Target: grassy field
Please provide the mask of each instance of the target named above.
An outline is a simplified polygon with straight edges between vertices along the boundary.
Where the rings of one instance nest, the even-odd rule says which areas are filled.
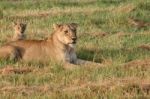
[[[12,22],[16,21],[27,22],[27,28],[26,32],[27,36],[27,39],[43,39],[49,36],[53,30],[51,26],[55,23],[69,23],[73,22],[78,23],[78,41],[76,51],[78,57],[87,60],[98,62],[104,65],[103,67],[93,67],[95,66],[77,68],[73,70],[66,70],[61,67],[63,66],[52,63],[47,64],[27,63],[17,62],[2,60],[0,62],[0,98],[3,99],[74,99],[126,99],[130,98],[137,99],[146,99],[150,98],[150,0],[0,0],[0,46],[10,39],[14,32],[12,26]]]

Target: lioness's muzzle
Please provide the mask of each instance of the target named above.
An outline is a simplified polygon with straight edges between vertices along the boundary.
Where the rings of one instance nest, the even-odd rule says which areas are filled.
[[[76,37],[72,37],[73,42],[71,43],[75,44],[77,39]]]

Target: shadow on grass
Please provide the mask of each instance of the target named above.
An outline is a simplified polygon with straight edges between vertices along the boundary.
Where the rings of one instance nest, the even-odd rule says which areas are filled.
[[[139,48],[133,48],[129,49],[125,48],[119,49],[99,49],[101,50],[94,52],[96,51],[92,50],[94,51],[86,49],[82,48],[82,49],[77,51],[77,54],[78,58],[79,58],[90,61],[99,62],[100,62],[100,63],[106,59],[106,60],[108,59],[112,59],[114,61],[119,61],[128,62],[136,59],[145,58],[149,56],[150,56],[150,51],[141,49]]]
[[[101,59],[98,57],[97,56],[99,52],[100,51],[96,52],[94,50],[82,49],[84,48],[80,49],[81,50],[77,51],[77,54],[78,58],[85,60],[97,62],[101,62]]]
[[[111,5],[115,5],[126,2],[128,0],[101,0],[100,2],[104,4]]]
[[[94,1],[82,2],[78,2],[72,1],[70,2],[66,1],[68,2],[62,1],[58,1],[60,2],[53,3],[53,5],[63,7],[69,7],[76,6],[74,7],[86,6],[94,4],[96,4],[96,2]]]

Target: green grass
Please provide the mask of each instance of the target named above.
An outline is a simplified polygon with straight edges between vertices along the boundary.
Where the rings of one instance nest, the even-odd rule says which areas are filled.
[[[150,23],[150,1],[148,0],[76,0],[14,0],[0,0],[0,45],[4,44],[7,40],[8,37],[12,36],[14,32],[12,28],[12,22],[17,21],[22,21],[27,23],[27,28],[26,33],[28,39],[42,39],[46,37],[51,34],[52,30],[52,25],[55,23],[68,23],[75,22],[79,24],[78,32],[77,35],[79,36],[76,50],[78,57],[87,60],[99,62],[106,65],[105,67],[82,67],[72,70],[64,70],[61,65],[51,63],[47,64],[29,63],[15,62],[7,60],[0,60],[0,68],[4,68],[9,65],[15,68],[27,67],[32,69],[32,72],[20,74],[16,73],[5,74],[1,73],[0,76],[0,99],[13,99],[11,98],[19,99],[40,99],[42,98],[47,99],[51,98],[62,99],[99,99],[103,98],[114,99],[129,98],[148,99],[150,96],[150,88],[144,89],[143,84],[147,84],[150,85],[150,62],[144,65],[140,63],[133,64],[132,68],[125,68],[125,64],[131,61],[138,60],[144,60],[150,58],[150,51],[146,49],[139,48],[140,45],[146,44],[150,44],[150,26],[138,27],[128,21],[130,18],[139,20],[145,23]],[[106,33],[106,36],[95,36],[95,33]],[[123,32],[123,35],[118,34]]]

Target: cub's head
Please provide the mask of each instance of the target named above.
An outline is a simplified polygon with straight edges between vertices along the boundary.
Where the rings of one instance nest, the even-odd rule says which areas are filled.
[[[26,28],[26,24],[25,23],[15,22],[13,23],[13,27],[15,31],[15,33],[23,34]]]
[[[77,28],[77,24],[75,23],[72,23],[68,24],[54,24],[53,29],[54,27],[55,35],[56,35],[58,40],[64,44],[67,45],[72,45],[76,44],[77,36],[76,37]]]

